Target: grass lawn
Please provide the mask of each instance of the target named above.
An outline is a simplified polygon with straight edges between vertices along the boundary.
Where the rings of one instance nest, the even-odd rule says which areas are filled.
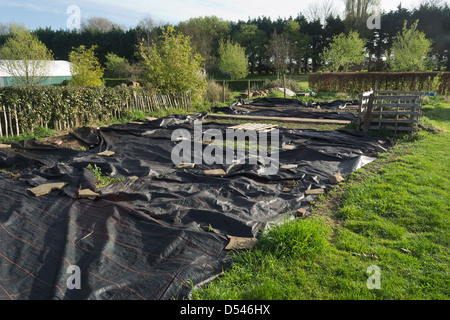
[[[318,199],[313,206],[313,215],[273,228],[263,236],[252,251],[240,252],[231,268],[220,277],[193,293],[192,299],[271,299],[275,300],[300,299],[384,299],[394,300],[433,299],[446,300],[450,298],[449,254],[450,172],[450,102],[441,99],[424,104],[423,126],[440,130],[422,130],[416,135],[399,139],[394,147],[375,161],[355,172],[332,191]]]

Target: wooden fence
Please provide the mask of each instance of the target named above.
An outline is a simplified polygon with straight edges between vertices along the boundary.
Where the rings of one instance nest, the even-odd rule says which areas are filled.
[[[385,129],[393,131],[396,135],[399,132],[411,132],[417,130],[417,123],[422,114],[422,108],[421,103],[424,92],[408,91],[372,91],[360,94],[360,101],[358,111],[357,126],[358,130],[366,133],[370,130],[380,130]]]
[[[148,111],[152,112],[161,109],[171,109],[169,108],[188,110],[192,107],[190,92],[164,95],[154,95],[150,96],[142,95],[138,95],[134,91],[133,98],[133,105],[135,110]]]
[[[51,110],[44,108],[40,111],[38,106],[33,105],[33,101],[27,101],[26,105],[20,103],[16,104],[6,105],[2,104],[0,99],[0,137],[10,137],[33,131],[36,127],[43,127],[58,130],[65,130],[84,125],[97,121],[108,121],[112,118],[119,118],[129,114],[133,111],[142,111],[149,112],[156,111],[160,109],[168,109],[172,108],[177,109],[190,110],[192,105],[190,93],[159,95],[149,95],[139,94],[135,93],[123,99],[115,102],[114,106],[98,103],[96,107],[91,111],[85,111],[76,110],[72,111],[62,110],[66,107],[56,105],[52,106]],[[76,105],[76,102],[68,104]]]

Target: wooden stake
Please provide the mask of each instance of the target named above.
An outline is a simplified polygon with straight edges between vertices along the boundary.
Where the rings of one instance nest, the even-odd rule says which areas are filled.
[[[222,87],[223,99],[223,103],[225,103],[225,80],[223,80],[222,85],[223,89]]]
[[[0,137],[3,137],[3,133],[2,122],[1,117],[0,119]],[[4,106],[1,108],[4,109]]]
[[[4,113],[5,127],[5,131],[6,137],[9,137],[8,132],[8,125],[6,111],[6,107],[5,105],[3,109]]]
[[[11,137],[14,136],[13,126],[12,123],[11,110],[9,106],[8,107],[8,112],[9,124]]]
[[[16,122],[15,120],[16,124],[16,129],[17,135],[20,135],[19,124],[17,110],[16,105],[14,105],[15,118]]]

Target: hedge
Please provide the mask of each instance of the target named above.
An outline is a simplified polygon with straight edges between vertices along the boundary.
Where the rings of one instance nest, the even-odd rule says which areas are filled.
[[[309,75],[309,86],[316,91],[335,92],[345,92],[353,94],[360,93],[371,89],[376,90],[390,90],[413,91],[418,91],[433,92],[441,94],[447,94],[450,88],[450,72],[334,72],[330,73],[314,73]]]
[[[134,110],[152,111],[158,108],[162,108],[182,106],[187,109],[190,105],[189,94],[177,94],[161,96],[146,95],[142,89],[131,87],[118,88],[98,87],[46,86],[29,86],[25,87],[0,87],[0,136],[10,136],[32,131],[39,126],[58,130],[62,130],[98,121],[107,121],[114,117],[130,116]]]

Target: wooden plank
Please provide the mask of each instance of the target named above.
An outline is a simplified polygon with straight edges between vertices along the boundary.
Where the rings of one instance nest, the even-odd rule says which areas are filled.
[[[281,117],[258,116],[242,115],[212,114],[208,114],[207,117],[212,118],[224,118],[235,119],[258,120],[268,120],[286,122],[308,123],[341,124],[348,124],[352,122],[347,120],[323,119],[315,119],[303,118]]]
[[[386,115],[397,115],[395,114],[402,115],[417,115],[420,113],[416,111],[399,111],[397,114],[397,111],[372,111],[372,115],[381,115],[379,114]]]
[[[374,91],[374,94],[378,94],[387,95],[392,94],[399,95],[397,94],[408,95],[412,94],[415,95],[424,95],[424,92],[418,91],[401,91],[383,90],[378,90]]]
[[[257,132],[268,132],[273,130],[278,127],[278,125],[274,125],[257,123],[244,123],[246,124],[241,124],[233,126],[228,127],[227,129],[232,129],[239,130],[237,129],[248,130],[254,130]]]
[[[418,106],[418,104],[416,103],[374,103],[374,108],[379,107],[396,107],[413,108]]]
[[[397,123],[395,122],[402,123],[416,123],[417,121],[409,119],[398,119],[378,118],[372,118],[371,121],[371,123]]]
[[[415,95],[391,95],[393,96],[387,95],[380,95],[374,97],[374,100],[401,100],[405,101],[408,100],[410,101],[418,98],[421,96]]]
[[[363,123],[363,132],[366,133],[367,133],[369,129],[370,123],[371,114],[373,110],[373,94],[370,94],[368,101],[367,111],[366,111]]]

